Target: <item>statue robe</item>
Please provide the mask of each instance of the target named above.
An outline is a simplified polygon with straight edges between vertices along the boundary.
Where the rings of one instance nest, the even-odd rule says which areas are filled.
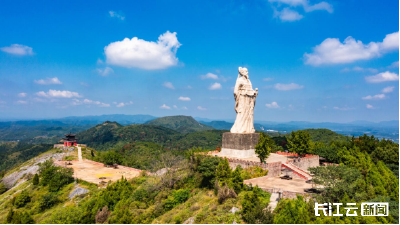
[[[230,131],[233,133],[254,133],[255,131],[253,121],[253,116],[255,101],[257,94],[252,88],[252,85],[249,79],[244,76],[240,75],[237,79],[234,91],[235,103],[236,119],[234,124]]]

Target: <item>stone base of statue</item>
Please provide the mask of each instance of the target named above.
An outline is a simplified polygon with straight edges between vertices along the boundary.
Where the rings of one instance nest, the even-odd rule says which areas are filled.
[[[221,157],[226,156],[232,158],[248,158],[256,156],[255,151],[255,146],[257,145],[260,135],[259,133],[236,133],[224,132],[222,138],[222,145],[221,152],[217,155]]]

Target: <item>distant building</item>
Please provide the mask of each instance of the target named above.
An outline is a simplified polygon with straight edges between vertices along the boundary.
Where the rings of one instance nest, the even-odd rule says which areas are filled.
[[[69,134],[65,134],[65,138],[63,138],[64,142],[64,146],[77,146],[77,139],[74,137],[77,135],[70,133]]]

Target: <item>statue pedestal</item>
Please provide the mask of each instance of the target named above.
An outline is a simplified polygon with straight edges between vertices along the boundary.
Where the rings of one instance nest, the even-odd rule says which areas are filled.
[[[257,157],[255,153],[255,147],[257,144],[259,140],[260,134],[258,133],[246,133],[242,134],[240,133],[236,133],[224,132],[222,138],[222,147],[221,152],[217,155],[223,157],[223,156],[235,158],[242,158]]]

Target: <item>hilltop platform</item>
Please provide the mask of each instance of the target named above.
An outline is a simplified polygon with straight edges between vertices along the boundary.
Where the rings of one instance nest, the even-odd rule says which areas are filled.
[[[81,161],[76,160],[71,161],[72,165],[65,165],[66,161],[55,161],[55,165],[56,164],[60,166],[69,168],[73,168],[74,172],[74,178],[78,178],[92,183],[98,184],[102,181],[109,182],[107,181],[112,181],[112,182],[116,181],[122,177],[129,179],[135,177],[139,176],[141,170],[136,169],[128,167],[118,165],[117,169],[105,167],[102,163],[95,162],[90,160],[85,160]],[[105,179],[98,179],[101,177],[105,177]]]

